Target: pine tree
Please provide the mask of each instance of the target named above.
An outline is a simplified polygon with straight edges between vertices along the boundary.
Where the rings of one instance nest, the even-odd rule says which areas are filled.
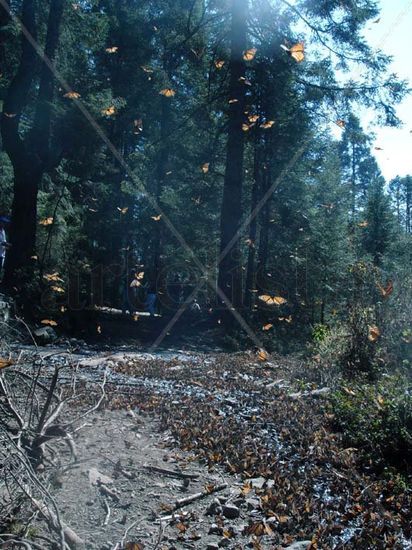
[[[384,189],[384,180],[382,177],[375,180],[369,189],[365,212],[365,219],[366,225],[362,241],[365,252],[371,256],[375,265],[380,267],[393,239],[394,219],[389,198]]]
[[[392,201],[396,209],[398,223],[400,228],[401,228],[407,233],[412,233],[412,176],[400,177],[398,176],[389,183],[389,188],[391,193]]]
[[[364,204],[368,193],[368,188],[375,180],[379,175],[379,170],[375,160],[372,156],[370,150],[371,149],[372,137],[367,135],[363,130],[357,117],[351,114],[345,126],[342,139],[340,145],[340,152],[343,175],[345,179],[345,183],[349,186],[351,195],[351,217],[352,221],[356,219],[357,214]]]

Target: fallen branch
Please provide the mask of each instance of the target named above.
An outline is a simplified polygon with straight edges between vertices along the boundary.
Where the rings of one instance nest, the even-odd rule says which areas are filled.
[[[175,501],[173,509],[176,510],[181,508],[193,502],[204,498],[216,492],[223,490],[228,487],[227,483],[223,483],[213,487],[209,490],[206,490],[202,492],[196,493],[187,497]]]
[[[48,506],[31,496],[31,501],[36,507],[49,524],[50,528],[60,534],[60,530],[59,523],[63,532],[65,541],[70,547],[75,549],[79,548],[83,548],[85,544],[83,540],[68,526],[64,522],[59,522],[57,516],[50,510]]]
[[[175,471],[162,468],[154,466],[146,465],[144,465],[143,468],[150,471],[172,477],[183,479],[197,480],[200,476],[197,474],[192,474]]]

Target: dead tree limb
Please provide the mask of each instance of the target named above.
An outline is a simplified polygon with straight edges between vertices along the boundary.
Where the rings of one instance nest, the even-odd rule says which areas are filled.
[[[213,487],[209,490],[206,490],[202,492],[196,493],[187,497],[180,499],[176,500],[172,509],[176,510],[181,508],[193,502],[204,498],[216,492],[226,489],[228,484],[224,483]]]

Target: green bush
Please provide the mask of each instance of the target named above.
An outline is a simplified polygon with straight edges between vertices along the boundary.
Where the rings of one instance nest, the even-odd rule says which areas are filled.
[[[361,449],[366,452],[368,456],[372,458],[376,466],[383,465],[387,462],[412,474],[412,387],[406,379],[399,376],[388,376],[382,378],[378,384],[361,384],[349,387],[344,386],[332,395],[332,406],[335,426],[342,431],[345,444]]]
[[[323,342],[326,338],[329,332],[329,328],[327,325],[321,324],[316,324],[313,329],[312,333],[312,337],[314,342],[317,343]]]
[[[372,377],[376,375],[377,371],[379,344],[380,335],[375,339],[371,339],[370,328],[376,326],[376,314],[373,307],[366,308],[356,304],[351,307],[349,313],[349,317],[347,322],[348,332],[345,348],[340,358],[340,362],[347,373],[365,373]]]

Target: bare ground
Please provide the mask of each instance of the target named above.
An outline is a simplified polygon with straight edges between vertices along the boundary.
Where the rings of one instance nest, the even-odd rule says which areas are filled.
[[[88,549],[111,549],[121,542],[141,543],[146,548],[207,548],[209,544],[222,542],[224,528],[233,529],[234,536],[241,532],[244,521],[240,518],[223,522],[220,527],[214,526],[214,516],[207,516],[206,511],[217,497],[222,501],[232,500],[241,485],[236,477],[225,475],[217,468],[212,471],[195,460],[193,454],[170,448],[171,437],[166,433],[160,434],[158,421],[153,417],[132,412],[107,410],[95,413],[79,433],[76,441],[78,461],[73,468],[59,475],[53,491],[64,521],[73,528],[85,542]],[[174,514],[171,509],[179,500],[191,495],[212,490],[223,483],[227,483],[227,488],[204,497],[178,509]],[[90,473],[94,469],[110,479],[106,484],[93,484],[90,480]],[[164,469],[165,473],[154,471],[149,467]],[[107,487],[114,495],[106,494]],[[197,478],[188,479],[190,473]],[[208,534],[211,529],[216,534]],[[229,546],[235,549],[236,543]]]

